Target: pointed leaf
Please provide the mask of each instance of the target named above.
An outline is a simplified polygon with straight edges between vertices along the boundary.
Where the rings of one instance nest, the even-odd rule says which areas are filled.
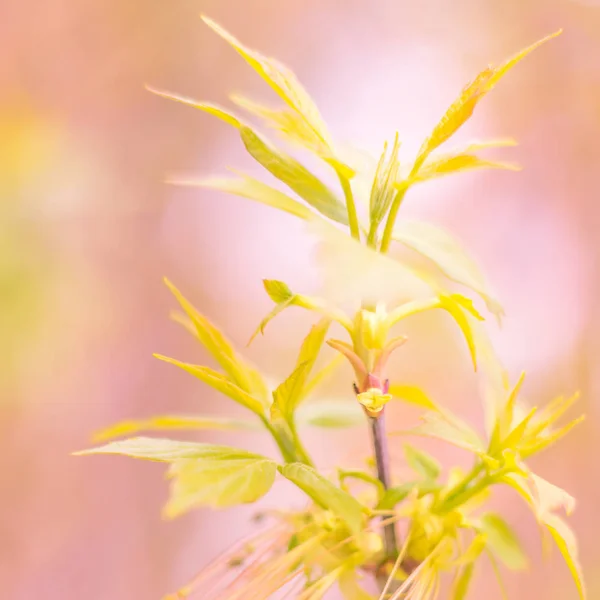
[[[389,388],[389,393],[392,394],[395,399],[401,400],[410,404],[434,411],[439,411],[440,409],[437,404],[434,403],[422,389],[417,386],[396,384],[391,384]]]
[[[474,571],[475,563],[471,562],[461,569],[457,578],[453,583],[452,589],[450,595],[450,600],[466,600],[471,581]]]
[[[427,453],[412,446],[405,443],[404,447],[405,455],[408,465],[417,473],[427,480],[434,480],[438,478],[441,472],[441,466],[437,460]]]
[[[349,428],[365,425],[365,417],[364,413],[356,401],[317,401],[305,403],[298,409],[297,416],[297,420],[300,425],[304,424],[324,428]]]
[[[186,363],[161,355],[155,354],[154,356],[160,360],[175,365],[193,375],[218,391],[226,395],[246,408],[259,415],[264,415],[265,404],[260,400],[246,392],[235,384],[224,375],[207,367]]]
[[[359,533],[362,527],[362,507],[354,497],[337,487],[311,467],[300,463],[292,463],[278,468],[282,475],[291,481],[301,489],[321,507],[331,511],[344,521],[353,533]]]
[[[371,228],[370,237],[374,235],[379,225],[382,221],[390,208],[395,192],[394,184],[397,176],[399,164],[398,158],[399,144],[398,134],[396,134],[390,156],[387,158],[387,142],[385,145],[375,173],[370,196],[370,216]]]
[[[432,224],[420,221],[411,220],[398,223],[395,230],[394,239],[432,261],[449,279],[467,287],[481,296],[490,311],[496,315],[502,315],[504,311],[486,281],[478,266],[465,251],[459,242],[448,232]]]
[[[412,481],[387,489],[384,495],[377,506],[378,510],[392,510],[398,504],[408,497],[416,489],[417,499],[425,495],[439,491],[442,487],[440,484],[433,481]]]
[[[282,192],[250,176],[240,174],[240,179],[213,177],[205,179],[173,179],[168,182],[176,185],[208,188],[225,192],[247,198],[252,200],[283,211],[303,219],[317,218],[317,215],[306,206]]]
[[[311,206],[325,216],[344,225],[348,224],[347,208],[326,185],[295,159],[276,149],[258,136],[253,130],[247,127],[241,127],[240,132],[244,146],[251,156],[273,175],[285,184]]]
[[[274,481],[276,473],[276,462],[263,456],[238,451],[231,449],[211,458],[177,460],[170,468],[169,475],[173,480],[170,499],[165,508],[165,517],[174,518],[193,508],[200,506],[209,506],[215,508],[224,508],[244,503],[253,503],[268,492]]]
[[[255,422],[208,416],[162,415],[146,419],[122,421],[94,434],[93,440],[97,442],[149,430],[220,430],[227,431],[244,429],[253,431],[259,427]]]
[[[548,515],[545,521],[545,525],[549,531],[558,547],[568,567],[575,582],[581,600],[586,600],[586,592],[581,565],[579,560],[577,539],[570,528],[561,518],[556,515]]]
[[[463,90],[460,95],[448,109],[429,137],[423,144],[413,165],[413,174],[417,172],[431,152],[453,135],[470,117],[479,101],[483,98],[510,69],[531,52],[547,41],[561,34],[561,29],[517,53],[512,57],[497,67],[490,66],[485,69],[469,84]]]
[[[495,513],[487,513],[480,518],[480,530],[486,535],[487,541],[487,545],[493,553],[504,565],[513,570],[522,570],[527,568],[529,561],[516,534],[501,516]]]

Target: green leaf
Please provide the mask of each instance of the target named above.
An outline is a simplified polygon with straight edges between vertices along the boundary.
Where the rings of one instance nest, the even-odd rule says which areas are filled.
[[[501,562],[510,569],[515,570],[523,570],[528,567],[529,561],[516,534],[501,516],[495,513],[487,513],[480,518],[480,529],[486,536],[488,547]]]
[[[178,178],[167,181],[175,185],[208,188],[225,192],[243,197],[283,211],[305,220],[317,218],[317,215],[306,206],[282,192],[252,177],[239,173],[240,179],[217,177],[212,177],[204,179],[182,179]]]
[[[417,386],[396,384],[391,384],[389,388],[389,393],[393,395],[394,398],[425,409],[438,412],[440,410],[437,404],[432,401],[422,389]]]
[[[239,456],[243,457],[254,456],[245,451],[217,445],[202,443],[143,437],[137,437],[124,440],[112,442],[100,447],[88,449],[74,453],[76,455],[107,454],[114,454],[161,462],[171,462],[182,459],[211,459],[223,456]]]
[[[293,463],[278,467],[281,474],[305,492],[314,502],[323,508],[331,511],[344,521],[352,532],[358,534],[362,528],[362,507],[354,497],[337,487],[311,467],[300,463]]]
[[[235,384],[245,392],[259,397],[261,402],[266,405],[269,393],[266,384],[260,374],[243,360],[236,352],[232,345],[218,328],[203,315],[196,310],[193,306],[169,280],[165,278],[165,283],[177,300],[195,327],[198,338],[202,344],[230,377]],[[174,365],[178,363],[169,359]],[[179,366],[185,364],[180,362]]]
[[[96,442],[150,430],[205,430],[209,429],[227,431],[244,429],[249,430],[257,430],[259,425],[255,422],[208,416],[162,415],[144,419],[122,421],[100,431],[94,434],[93,438]]]
[[[393,432],[389,435],[415,435],[436,438],[479,455],[485,454],[485,448],[483,442],[475,432],[466,424],[453,415],[436,413],[427,413],[421,417],[422,423],[416,427],[407,431]]]
[[[562,555],[569,569],[577,587],[581,600],[585,600],[586,596],[586,592],[581,565],[579,560],[577,540],[574,534],[568,525],[557,515],[548,515],[545,520],[545,525],[552,536]]]
[[[186,371],[220,392],[226,395],[243,406],[260,416],[264,415],[265,405],[261,400],[249,394],[239,387],[224,375],[207,367],[185,363],[162,355],[154,354],[155,358],[174,365]]]
[[[275,280],[265,280],[263,282],[264,287],[271,300],[277,304],[279,304],[288,300],[294,296],[288,285],[281,281]]]
[[[300,425],[304,424],[318,427],[338,429],[364,426],[365,422],[365,414],[356,401],[322,401],[320,400],[303,404],[299,409],[297,413],[297,420]]]
[[[471,562],[462,568],[457,578],[453,583],[452,589],[450,595],[450,600],[463,600],[466,598],[474,571],[475,563]]]
[[[443,229],[426,222],[411,220],[400,222],[395,228],[394,239],[430,260],[451,280],[465,286],[480,295],[491,312],[500,317],[504,311],[490,288],[477,264],[466,252],[458,241],[449,233]]]
[[[245,147],[251,156],[273,175],[285,184],[312,207],[325,216],[344,225],[348,224],[347,208],[326,185],[295,159],[276,149],[263,140],[250,128],[242,126],[240,133]]]
[[[396,191],[394,185],[397,176],[399,164],[398,158],[399,144],[398,134],[396,134],[389,159],[387,159],[387,142],[384,146],[384,149],[376,169],[370,196],[370,216],[371,228],[369,238],[373,239],[379,226],[389,209]]]
[[[412,481],[388,489],[378,504],[377,509],[384,510],[392,510],[398,504],[408,497],[410,493],[416,490],[417,496],[419,498],[430,493],[434,493],[442,489],[441,485],[432,481]]]
[[[224,508],[241,504],[254,502],[268,492],[274,481],[276,473],[276,462],[266,457],[230,448],[225,448],[210,458],[178,460],[171,465],[169,477],[173,479],[170,498],[164,511],[166,517],[173,518],[195,507],[208,506],[215,508]]]
[[[489,66],[478,75],[473,82],[467,85],[446,112],[429,137],[424,142],[415,161],[413,168],[413,174],[419,170],[431,152],[452,136],[471,116],[477,104],[496,84],[510,69],[531,52],[547,41],[560,34],[561,29],[517,53],[512,57],[497,67]]]
[[[405,443],[404,447],[405,455],[408,465],[417,473],[426,479],[430,480],[434,480],[438,478],[441,472],[441,466],[437,460],[427,453],[412,446]]]

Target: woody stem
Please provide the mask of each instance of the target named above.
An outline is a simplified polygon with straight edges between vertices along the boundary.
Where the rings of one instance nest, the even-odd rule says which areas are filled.
[[[377,470],[378,479],[386,490],[389,488],[391,482],[389,457],[387,441],[385,430],[385,414],[383,410],[377,417],[368,416]],[[389,523],[383,527],[383,537],[385,553],[387,558],[394,558],[398,552],[398,543],[395,525],[394,523]]]

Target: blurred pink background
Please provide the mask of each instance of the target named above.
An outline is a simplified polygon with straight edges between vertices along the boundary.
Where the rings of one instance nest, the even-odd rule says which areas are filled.
[[[563,26],[564,34],[525,60],[481,105],[458,139],[513,136],[521,143],[498,154],[523,164],[523,173],[479,172],[421,186],[408,196],[401,215],[423,216],[452,229],[479,258],[508,311],[505,326],[494,338],[511,374],[528,371],[525,394],[535,404],[581,389],[587,421],[560,445],[533,461],[539,473],[570,491],[580,502],[571,522],[578,534],[591,599],[600,597],[598,450],[600,322],[596,306],[600,290],[597,177],[600,154],[600,2],[591,0],[422,0],[418,2],[338,0],[291,2],[268,0],[150,2],[83,0],[78,2],[11,0],[0,5],[0,360],[0,596],[12,600],[84,598],[91,600],[157,599],[188,581],[206,562],[248,531],[251,508],[215,514],[201,510],[170,523],[159,518],[167,491],[161,466],[114,457],[73,458],[69,452],[89,446],[91,433],[117,420],[161,413],[236,413],[238,409],[187,375],[151,358],[155,351],[200,364],[209,359],[190,337],[167,317],[174,304],[161,280],[165,274],[242,347],[270,304],[259,280],[279,277],[298,287],[311,282],[311,245],[300,221],[237,197],[162,183],[170,174],[224,174],[230,165],[253,170],[234,131],[207,115],[149,94],[144,83],[224,105],[233,90],[271,103],[276,98],[238,56],[199,20],[206,13],[246,43],[289,64],[312,94],[336,138],[377,153],[397,129],[403,142],[402,155],[409,159],[465,83],[484,67]],[[448,319],[437,315],[410,322],[411,346],[396,357],[394,374],[399,382],[418,384],[478,425],[482,412],[464,344]],[[576,591],[557,552],[542,563],[536,526],[515,495],[500,492],[497,500],[536,558],[529,574],[506,574],[510,600],[576,598]],[[292,311],[281,316],[245,353],[274,378],[287,375],[312,317]],[[368,453],[367,431],[308,435],[321,464],[332,465],[339,459],[359,460]],[[260,437],[206,433],[195,437],[272,451]],[[490,570],[483,566],[476,580],[480,598],[500,598]],[[391,426],[402,426],[415,415],[396,404],[390,410]],[[326,391],[340,395],[349,393],[349,368]],[[276,489],[265,502],[273,504],[289,491]],[[467,458],[434,445],[449,460]]]

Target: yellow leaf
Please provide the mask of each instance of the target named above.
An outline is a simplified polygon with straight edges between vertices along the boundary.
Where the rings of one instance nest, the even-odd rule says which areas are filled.
[[[394,233],[394,239],[432,261],[442,272],[448,278],[474,291],[481,296],[490,311],[500,317],[504,312],[476,262],[468,255],[459,242],[448,232],[432,224],[420,221],[411,220],[399,222]]]
[[[563,30],[559,30],[522,50],[497,67],[490,66],[485,69],[469,84],[463,90],[460,95],[448,109],[429,137],[423,144],[416,158],[412,171],[412,175],[417,173],[431,152],[452,136],[470,117],[479,101],[483,98],[510,69],[531,52],[547,41],[559,35]]]
[[[423,390],[417,386],[396,384],[391,384],[389,388],[389,392],[396,399],[436,412],[440,410],[438,405],[434,403]]]
[[[208,113],[215,116],[238,129],[243,126],[243,122],[234,115],[224,109],[212,104],[198,101],[187,97],[174,94],[170,92],[158,90],[147,86],[146,89],[155,94],[164,98],[175,101]]]
[[[162,415],[145,419],[123,421],[95,433],[92,439],[96,442],[104,441],[113,438],[149,430],[205,430],[210,429],[228,431],[226,430],[257,429],[257,424],[249,421],[207,416]]]
[[[243,143],[249,154],[275,177],[284,183],[310,205],[325,216],[344,225],[348,225],[348,214],[345,206],[326,185],[295,159],[276,149],[265,141],[250,128],[243,126],[240,130]]]
[[[202,187],[221,191],[247,198],[252,200],[283,211],[303,219],[319,218],[319,217],[306,206],[282,192],[258,180],[240,173],[240,179],[217,177],[212,177],[204,179],[173,179],[168,182],[180,186]]]
[[[243,406],[260,416],[264,415],[265,403],[245,391],[234,383],[224,375],[207,367],[185,363],[162,355],[154,354],[155,357],[165,362],[175,365],[193,375],[218,391],[226,395]]]

